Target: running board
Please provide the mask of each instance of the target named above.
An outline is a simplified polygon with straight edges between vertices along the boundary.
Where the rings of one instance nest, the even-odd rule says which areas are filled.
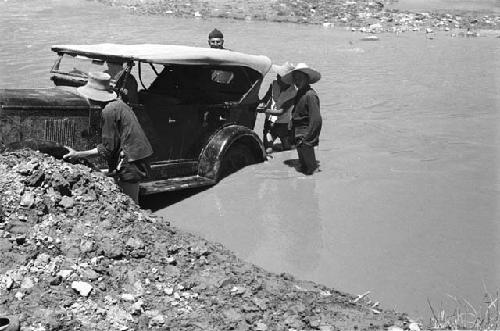
[[[185,177],[181,177],[169,179],[161,180],[157,180],[149,182],[139,183],[139,194],[143,196],[148,195],[165,192],[175,191],[180,190],[192,188],[197,188],[209,186],[216,184],[215,180],[200,176],[196,175],[196,176]]]

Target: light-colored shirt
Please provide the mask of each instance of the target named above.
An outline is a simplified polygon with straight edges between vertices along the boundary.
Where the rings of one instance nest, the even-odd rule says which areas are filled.
[[[279,112],[283,111],[282,115],[271,115],[270,120],[275,123],[289,123],[291,120],[291,116],[293,108],[293,102],[290,101],[295,98],[297,91],[296,87],[294,85],[290,85],[285,91],[281,91],[280,87],[277,81],[273,81],[271,88],[271,112]]]

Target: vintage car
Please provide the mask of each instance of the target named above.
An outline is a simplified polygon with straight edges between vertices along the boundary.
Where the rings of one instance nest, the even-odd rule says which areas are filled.
[[[225,50],[174,45],[143,44],[139,45],[98,44],[94,45],[58,45],[51,48],[59,55],[50,73],[56,87],[40,89],[0,89],[0,148],[12,148],[29,147],[60,157],[67,151],[62,146],[70,146],[78,150],[94,148],[100,141],[101,107],[91,106],[88,101],[77,93],[76,88],[85,84],[88,72],[101,71],[110,73],[113,87],[133,109],[154,150],[151,160],[152,173],[147,181],[140,183],[140,194],[144,195],[187,188],[213,185],[226,176],[248,165],[265,161],[265,151],[261,140],[254,131],[260,86],[265,75],[271,67],[271,61],[267,56],[247,54]],[[105,169],[105,162],[92,159],[97,167]]]

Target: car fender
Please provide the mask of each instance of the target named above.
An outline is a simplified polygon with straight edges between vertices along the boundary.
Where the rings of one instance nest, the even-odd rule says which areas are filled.
[[[250,148],[259,162],[263,162],[266,158],[265,149],[261,140],[255,132],[246,127],[239,125],[230,125],[224,127],[213,135],[203,149],[200,154],[198,166],[198,175],[204,177],[216,180],[221,180],[219,172],[222,160],[226,152],[234,143],[239,142],[243,143]]]

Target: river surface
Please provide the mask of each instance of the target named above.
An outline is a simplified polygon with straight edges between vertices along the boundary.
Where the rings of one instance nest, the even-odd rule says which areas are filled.
[[[123,9],[105,7],[93,2],[70,0],[2,0],[0,5],[0,88],[51,86],[48,72],[55,58],[50,49],[52,44],[117,43],[167,43],[206,46],[207,33],[216,26],[224,32],[227,47],[244,52],[267,55],[275,62],[306,62],[321,71],[324,78],[314,86],[320,96],[324,126],[317,154],[321,164],[321,172],[309,177],[299,174],[284,162],[297,159],[295,151],[276,153],[271,161],[245,168],[213,187],[157,211],[176,226],[225,245],[242,258],[274,272],[286,272],[355,294],[371,291],[371,298],[382,302],[382,306],[408,312],[416,317],[428,317],[427,297],[438,308],[450,302],[449,294],[480,305],[485,287],[492,293],[500,287],[500,146],[500,84],[499,40],[494,32],[483,38],[454,38],[439,32],[434,40],[426,39],[424,33],[382,34],[379,42],[362,42],[360,34],[323,27],[255,22],[204,20],[133,16]],[[262,118],[255,129],[261,133]]]

